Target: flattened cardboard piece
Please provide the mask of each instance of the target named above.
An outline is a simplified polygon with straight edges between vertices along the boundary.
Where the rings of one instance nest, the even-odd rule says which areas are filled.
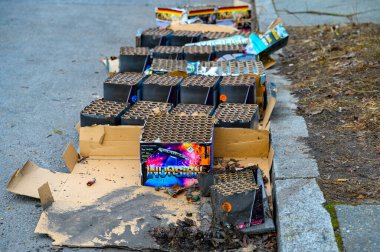
[[[210,32],[226,32],[231,34],[236,33],[237,29],[227,26],[210,24],[181,24],[178,22],[172,22],[168,28],[174,31],[180,30],[191,31]]]
[[[80,139],[79,143],[80,149],[80,155],[83,157],[93,157],[98,156],[116,157],[118,156],[126,158],[134,158],[138,159],[139,155],[139,143],[141,134],[142,126],[114,126],[96,125],[98,126],[81,127],[80,132]]]
[[[42,186],[38,188],[38,192],[41,203],[43,210],[47,209],[50,205],[51,206],[54,201],[54,199],[49,186],[48,182],[42,185]]]
[[[73,170],[79,158],[79,155],[72,143],[69,143],[64,152],[62,156],[63,159],[66,166],[70,172],[70,174]]]
[[[138,159],[131,160],[119,159],[93,159],[89,158],[84,162],[77,163],[73,171],[53,204],[42,214],[35,230],[36,233],[49,235],[54,241],[53,245],[83,247],[121,247],[135,249],[158,249],[158,246],[149,234],[151,228],[164,223],[174,222],[185,217],[187,211],[193,213],[192,219],[197,222],[198,205],[188,203],[185,194],[181,194],[176,198],[172,198],[162,190],[158,191],[148,187],[140,186],[140,163]],[[96,182],[91,186],[87,186],[86,181],[96,177]]]
[[[41,168],[35,164],[31,161],[27,161],[21,169],[17,169],[16,171],[12,176],[7,185],[7,191],[17,194],[31,197],[39,199],[38,188],[45,183],[49,182],[53,196],[56,197],[69,175],[65,173],[55,172],[45,169]]]

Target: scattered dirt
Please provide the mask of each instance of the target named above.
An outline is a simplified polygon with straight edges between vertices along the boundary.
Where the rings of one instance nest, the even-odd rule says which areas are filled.
[[[348,202],[356,204],[369,203],[380,203],[380,34],[380,25],[370,24],[350,25],[340,26],[290,27],[288,31],[291,37],[288,45],[280,55],[279,63],[282,74],[286,75],[293,83],[292,90],[299,99],[298,104],[298,113],[305,117],[309,131],[310,137],[305,139],[312,149],[312,153],[317,160],[321,176],[319,184],[328,202]]]
[[[168,226],[161,226],[154,228],[151,232],[152,236],[156,238],[157,243],[161,245],[163,249],[167,249],[173,251],[248,251],[276,251],[276,234],[255,235],[250,237],[238,231],[231,229],[213,228],[206,232],[203,232],[197,228],[193,220],[186,218],[183,220],[178,220],[175,226],[173,223]]]

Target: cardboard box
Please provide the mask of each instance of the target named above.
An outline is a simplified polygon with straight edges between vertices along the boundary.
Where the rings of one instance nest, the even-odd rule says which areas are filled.
[[[217,25],[221,25],[233,27],[240,29],[247,29],[251,30],[252,24],[251,6],[249,5],[243,5],[239,6],[230,6],[218,7],[217,14],[216,23]]]
[[[217,9],[216,6],[194,6],[186,7],[188,6],[182,8],[186,10],[187,10],[187,18],[189,23],[196,23],[211,24],[215,24],[216,22],[216,13]]]
[[[159,27],[166,27],[170,25],[173,21],[182,21],[186,20],[187,16],[186,17],[186,12],[184,9],[174,8],[155,8],[156,25]]]
[[[283,47],[287,44],[288,40],[288,34],[282,22],[282,18],[278,18],[272,22],[267,31],[263,34],[258,34],[252,33],[249,38],[249,42],[246,48],[247,53],[251,54],[260,55],[268,55],[277,50]]]

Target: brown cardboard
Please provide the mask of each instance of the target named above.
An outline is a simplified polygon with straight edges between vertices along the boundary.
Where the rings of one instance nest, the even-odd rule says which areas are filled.
[[[83,157],[94,157],[98,156],[117,157],[121,157],[129,159],[133,158],[138,159],[139,157],[139,143],[142,127],[143,126],[111,126],[97,125],[99,126],[83,127],[80,128],[80,140],[79,144],[80,148],[80,155]]]
[[[282,18],[278,17],[273,21],[272,21],[270,25],[268,26],[267,30],[268,30],[272,29],[278,25],[278,24],[283,23],[283,22]]]
[[[31,161],[27,161],[21,169],[17,169],[11,178],[7,185],[7,191],[17,194],[31,197],[35,198],[39,198],[38,188],[45,183],[49,182],[52,192],[53,196],[56,197],[61,190],[63,185],[67,179],[69,175],[65,173],[55,172],[45,169],[41,168],[35,164]]]
[[[140,186],[140,163],[137,157],[133,159],[124,159],[120,156],[116,159],[108,159],[104,156],[99,159],[90,157],[77,164],[65,183],[55,201],[41,216],[34,232],[48,235],[54,240],[53,245],[61,245],[85,247],[117,246],[135,248],[135,242],[142,239],[149,239],[150,223],[155,220],[157,225],[168,222],[174,222],[179,218],[183,219],[188,211],[193,213],[193,218],[196,222],[198,205],[188,203],[184,194],[180,195],[176,198],[172,198],[163,191],[156,191],[152,188]],[[87,186],[85,182],[96,177],[96,182],[91,186]],[[151,249],[157,249],[155,242],[150,240]],[[149,211],[160,208],[154,217]],[[88,218],[97,231],[88,226]],[[120,212],[124,212],[128,215],[120,219]],[[133,212],[133,208],[138,204],[138,211]],[[153,200],[141,203],[145,198]],[[104,213],[106,220],[99,219]],[[126,132],[130,129],[122,126]],[[107,151],[107,147],[102,150]],[[118,212],[113,211],[118,208]],[[106,222],[99,225],[102,221]],[[71,220],[67,219],[69,215]]]
[[[79,155],[76,150],[72,143],[69,143],[64,152],[62,156],[63,161],[64,159],[65,164],[69,171],[70,172],[72,172],[79,158]]]
[[[272,95],[269,99],[264,116],[264,117],[261,123],[261,129],[264,129],[269,130],[270,117],[274,109],[276,102],[276,97],[275,99]]]
[[[270,68],[271,67],[276,64],[276,60],[274,60],[271,56],[264,54],[265,55],[261,55],[260,59],[263,63],[263,65],[265,70]]]
[[[235,157],[239,158],[256,157],[265,157],[268,155],[269,147],[269,132],[264,130],[255,130],[244,128],[215,128],[214,149],[214,155],[217,157]]]
[[[51,206],[54,201],[54,199],[49,186],[48,182],[42,185],[42,186],[38,188],[38,192],[43,210],[47,209],[50,205]]]

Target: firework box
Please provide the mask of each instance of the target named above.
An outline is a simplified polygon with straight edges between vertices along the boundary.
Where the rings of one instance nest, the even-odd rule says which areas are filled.
[[[173,21],[183,21],[187,18],[186,14],[186,10],[182,9],[174,8],[157,8],[159,7],[155,8],[156,25],[159,27],[166,27],[170,25]]]
[[[252,33],[249,38],[249,42],[246,47],[246,51],[248,54],[263,55],[268,55],[277,50],[283,47],[287,44],[288,38],[288,34],[280,18],[275,19],[269,27],[267,31],[263,34],[258,34]]]
[[[210,172],[212,165],[213,149],[212,144],[213,140],[214,124],[212,117],[203,116],[177,115],[165,114],[167,115],[150,116],[145,123],[140,143],[140,151],[141,171],[142,175],[141,180],[142,185],[157,187],[169,187],[177,184],[183,187],[187,187],[197,183],[197,174],[203,172]]]
[[[216,22],[216,8],[211,6],[203,6],[205,7],[193,8],[184,8],[187,9],[187,15],[188,23],[198,23],[200,22],[204,24],[215,24]]]
[[[187,187],[197,183],[197,174],[203,172],[208,172],[211,167],[211,143],[172,143],[168,144],[156,143],[141,143],[140,147],[142,164],[142,182],[144,186],[163,187],[169,187],[177,184],[184,187]]]
[[[243,5],[239,6],[230,6],[218,7],[217,13],[216,22],[217,25],[221,25],[228,26],[236,28],[241,29],[251,30],[252,24],[251,6],[249,5]]]

